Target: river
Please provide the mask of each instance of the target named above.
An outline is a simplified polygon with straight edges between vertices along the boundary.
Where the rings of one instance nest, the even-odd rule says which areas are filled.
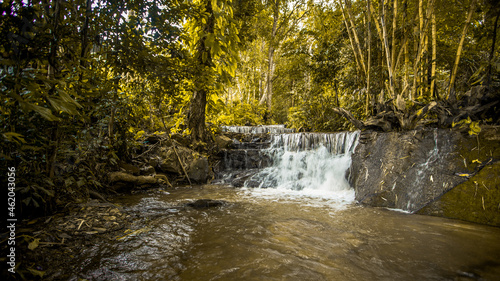
[[[77,271],[71,279],[108,280],[358,280],[500,280],[500,228],[493,227],[434,217],[415,215],[396,210],[364,207],[355,202],[355,192],[348,182],[346,176],[351,165],[351,156],[358,142],[359,132],[290,134],[283,126],[230,127],[229,129],[246,133],[272,133],[267,141],[255,136],[249,143],[241,143],[224,153],[226,170],[217,184],[148,191],[114,198],[114,203],[122,206],[133,222],[123,235],[99,242],[81,252],[75,259]],[[209,199],[220,205],[210,208],[196,208],[191,205],[199,199]],[[242,178],[242,188],[235,188],[226,184]]]
[[[136,219],[127,236],[118,237],[112,242],[106,241],[84,250],[77,259],[81,270],[73,279],[84,278],[95,280],[498,280],[500,273],[500,229],[487,226],[440,218],[410,214],[392,210],[364,207],[351,203],[294,193],[267,192],[263,189],[242,189],[213,185],[182,187],[166,191],[159,190],[152,192],[116,197],[114,203],[122,205],[128,213]],[[214,208],[200,209],[186,207],[185,203],[199,199],[225,200],[226,204]]]

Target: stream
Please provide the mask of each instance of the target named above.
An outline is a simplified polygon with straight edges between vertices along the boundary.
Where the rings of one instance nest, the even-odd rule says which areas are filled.
[[[359,132],[330,134],[290,133],[280,126],[266,128],[234,128],[240,132],[275,133],[267,142],[241,144],[224,154],[226,170],[216,184],[151,191],[114,197],[113,203],[121,206],[133,219],[133,223],[123,236],[97,243],[81,252],[75,259],[77,269],[71,280],[82,278],[90,280],[500,280],[500,228],[435,217],[415,215],[404,211],[365,207],[355,203],[353,190],[346,179],[351,163],[350,157],[358,143]],[[214,203],[212,207],[196,205],[197,200]],[[242,184],[237,188],[228,184],[236,179]]]
[[[94,280],[497,280],[500,275],[500,229],[492,227],[433,217],[410,214],[378,208],[371,208],[336,202],[329,199],[314,198],[297,195],[281,196],[276,193],[207,185],[197,187],[122,196],[115,199],[115,203],[122,205],[136,220],[130,235],[96,245],[83,251],[77,259],[80,265],[80,272],[74,279],[78,277]],[[225,205],[207,209],[184,208],[184,203],[201,198],[227,201]]]

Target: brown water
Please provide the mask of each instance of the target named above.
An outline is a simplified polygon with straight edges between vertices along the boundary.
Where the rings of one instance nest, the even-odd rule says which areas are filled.
[[[298,196],[264,195],[258,192],[215,186],[198,187],[131,195],[116,198],[115,203],[121,204],[136,220],[128,236],[120,237],[85,250],[78,258],[81,272],[75,273],[74,280],[79,277],[91,280],[500,280],[500,229],[453,220],[408,214],[384,209],[370,208],[323,199]],[[210,209],[192,209],[182,204],[201,198],[225,200],[228,204]]]

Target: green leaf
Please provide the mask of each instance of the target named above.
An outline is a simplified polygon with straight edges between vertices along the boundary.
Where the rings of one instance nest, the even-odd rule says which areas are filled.
[[[32,199],[31,197],[27,197],[27,198],[21,201],[27,206],[29,206],[29,204]]]
[[[469,126],[470,129],[469,132],[470,135],[478,135],[481,131],[481,129],[479,125],[479,122],[475,121],[476,122],[471,122]]]
[[[45,119],[49,121],[60,121],[60,119],[52,114],[51,110],[47,108],[32,104],[28,103],[24,103],[25,107],[29,110],[32,110],[38,113]]]
[[[48,99],[53,108],[57,111],[60,111],[65,112],[71,115],[75,115],[79,113],[78,112],[74,103],[67,102],[57,98],[51,98],[49,97]]]
[[[46,189],[40,186],[38,186],[36,187],[46,193],[49,197],[53,197],[54,196],[54,192]]]
[[[45,271],[40,271],[35,269],[29,268],[27,268],[29,272],[35,276],[39,276],[40,278],[44,278],[43,277],[45,273]]]
[[[36,238],[31,242],[29,243],[28,248],[28,249],[33,250],[37,248],[39,246],[40,238]]]
[[[6,132],[8,133],[3,133],[3,136],[8,140],[6,141],[15,142],[19,144],[22,143],[26,143],[25,139],[24,141],[24,136],[18,133],[12,132]]]
[[[61,89],[57,89],[59,95],[62,100],[66,102],[71,103],[75,105],[79,108],[82,108],[82,106],[77,102],[65,91]]]
[[[39,151],[43,149],[43,147],[39,147],[27,145],[22,145],[21,148],[21,150],[26,150]]]

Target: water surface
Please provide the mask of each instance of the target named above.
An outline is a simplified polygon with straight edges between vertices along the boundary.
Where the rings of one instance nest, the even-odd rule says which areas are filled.
[[[498,280],[500,276],[500,229],[486,226],[439,218],[409,214],[382,209],[362,207],[351,202],[311,196],[299,192],[281,193],[272,190],[254,189],[236,189],[227,187],[206,185],[197,187],[122,196],[115,199],[115,203],[121,204],[136,220],[127,235],[97,244],[83,252],[77,259],[80,264],[80,272],[75,274],[74,279],[81,278],[96,280]],[[226,205],[209,209],[194,209],[183,205],[200,198],[228,201]]]

